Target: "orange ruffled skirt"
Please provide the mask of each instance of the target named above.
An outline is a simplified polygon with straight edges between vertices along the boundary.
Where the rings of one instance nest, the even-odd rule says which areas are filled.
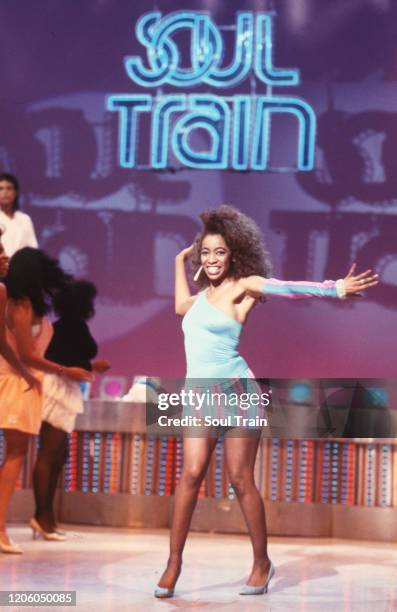
[[[37,434],[40,429],[42,417],[42,397],[37,388],[29,389],[26,382],[22,377],[12,373],[0,374],[0,428],[5,429],[14,429],[31,434]]]

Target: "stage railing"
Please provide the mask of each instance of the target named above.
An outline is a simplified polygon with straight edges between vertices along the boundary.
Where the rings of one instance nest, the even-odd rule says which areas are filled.
[[[396,526],[388,530],[388,525],[397,521],[397,440],[276,439],[262,438],[254,471],[256,482],[270,512],[270,532],[300,535],[321,535],[335,535],[335,513],[341,513],[352,521],[349,537],[355,537],[355,527],[360,524],[360,533],[368,522],[368,533],[360,537],[387,539],[385,533],[397,538]],[[182,441],[178,438],[164,436],[159,438],[145,433],[145,405],[93,401],[87,402],[85,414],[79,417],[76,430],[70,437],[70,451],[59,492],[59,510],[63,521],[142,526],[168,526],[170,518],[172,499],[182,468]],[[225,467],[222,441],[218,439],[207,475],[201,487],[198,510],[193,526],[198,529],[240,531],[245,530]],[[26,495],[32,486],[32,470],[37,442],[30,447],[18,485],[26,503]],[[280,519],[280,511],[285,517],[285,530]],[[4,444],[0,436],[0,454]],[[382,529],[373,525],[382,521]],[[18,515],[17,508],[14,501],[14,512]],[[297,511],[301,518],[296,522]]]

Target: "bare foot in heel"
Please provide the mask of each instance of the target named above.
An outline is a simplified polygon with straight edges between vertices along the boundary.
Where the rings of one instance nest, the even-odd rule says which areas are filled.
[[[162,598],[172,597],[174,594],[174,588],[181,571],[182,561],[168,561],[167,566],[161,577],[157,587],[154,593],[155,597]]]
[[[250,576],[247,582],[240,591],[240,595],[258,595],[267,593],[269,583],[275,572],[275,569],[271,561],[268,558],[267,560],[254,562],[254,565]]]
[[[9,538],[6,532],[7,531],[1,530],[0,533],[0,550],[2,553],[17,554],[22,554],[22,549]]]
[[[9,537],[5,530],[0,530],[0,543],[4,545],[10,545],[11,542]]]
[[[265,583],[267,579],[270,570],[271,564],[269,559],[265,561],[254,562],[252,570],[250,575],[247,581],[247,585],[254,586],[259,586]]]

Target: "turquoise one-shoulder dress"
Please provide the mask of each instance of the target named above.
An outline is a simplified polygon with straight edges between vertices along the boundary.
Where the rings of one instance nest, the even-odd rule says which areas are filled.
[[[244,358],[239,353],[239,344],[242,331],[244,326],[207,300],[207,290],[201,292],[183,318],[182,327],[184,334],[185,348],[187,365],[185,389],[203,393],[222,393],[229,397],[233,394],[242,392],[260,394],[261,390]],[[325,281],[321,283],[308,282],[283,281],[276,279],[266,279],[262,291],[265,296],[272,295],[296,299],[313,297],[332,298],[343,297],[339,294],[336,281]],[[225,405],[214,409],[208,404],[203,406],[204,411],[220,416],[234,411]],[[250,417],[263,416],[265,412],[263,406],[251,404],[245,411]]]

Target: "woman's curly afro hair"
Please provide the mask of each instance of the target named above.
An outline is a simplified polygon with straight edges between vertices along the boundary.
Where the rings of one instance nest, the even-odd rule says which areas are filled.
[[[221,234],[231,252],[231,263],[230,273],[233,278],[238,279],[253,275],[258,275],[267,278],[271,275],[271,262],[263,241],[262,234],[256,223],[250,218],[234,207],[227,205],[222,205],[217,209],[205,210],[200,215],[203,225],[203,230],[195,239],[195,249],[192,259],[192,274],[195,275],[201,265],[200,255],[202,242],[205,236],[209,234]],[[200,274],[197,283],[201,287],[207,286],[210,282],[205,274]]]

